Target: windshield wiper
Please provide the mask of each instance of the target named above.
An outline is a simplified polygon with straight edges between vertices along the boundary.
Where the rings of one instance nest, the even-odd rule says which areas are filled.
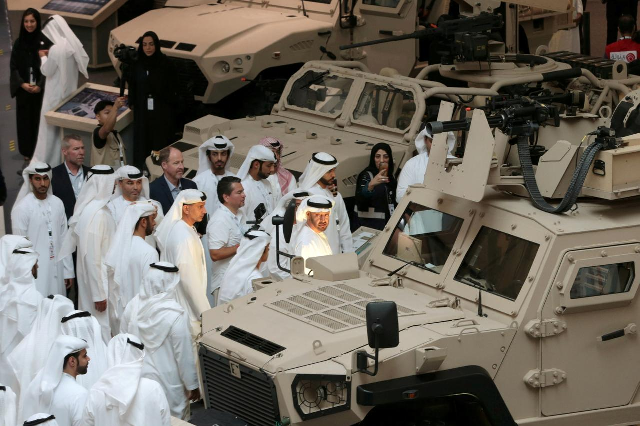
[[[404,263],[402,265],[396,269],[388,273],[387,276],[392,276],[408,265],[421,266],[421,265],[414,261],[406,261],[401,259],[397,259]]]
[[[483,314],[482,297],[482,290],[488,291],[488,288],[479,281],[469,277],[463,277],[459,280],[464,283],[470,285],[475,288],[479,289],[478,300],[478,317],[487,317]]]

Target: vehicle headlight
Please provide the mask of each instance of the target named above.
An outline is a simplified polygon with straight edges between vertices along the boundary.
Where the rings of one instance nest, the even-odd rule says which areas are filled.
[[[242,65],[243,61],[241,58],[236,58],[235,61],[234,61],[237,66],[238,66]]]
[[[221,65],[221,71],[224,73],[228,73],[230,70],[230,64],[226,62],[223,62]]]
[[[295,376],[292,385],[292,393],[294,405],[296,410],[303,420],[306,420],[350,409],[351,383],[346,380],[346,376],[336,375],[310,375],[304,374]]]
[[[219,74],[228,74],[231,69],[231,67],[229,63],[225,61],[218,61],[214,66],[214,73]]]

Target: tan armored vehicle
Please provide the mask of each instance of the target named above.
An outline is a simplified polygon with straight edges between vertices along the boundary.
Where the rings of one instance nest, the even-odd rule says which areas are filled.
[[[640,139],[637,134],[619,138],[608,128],[596,128],[602,118],[573,117],[591,124],[586,132],[563,139],[540,135],[536,142],[548,148],[536,167],[527,162],[529,149],[520,150],[519,161],[508,164],[509,141],[515,139],[518,150],[528,146],[537,128],[559,115],[552,104],[515,98],[490,110],[473,109],[463,120],[452,102],[441,103],[438,120],[428,125],[436,132],[424,183],[412,186],[373,245],[363,268],[359,268],[356,253],[314,258],[306,261],[314,276],[304,275],[301,257],[292,260],[292,278],[275,284],[266,279],[253,284],[259,291],[203,313],[199,350],[206,406],[238,415],[252,425],[589,425],[636,424],[640,422],[640,373],[637,328],[640,318],[637,297],[640,261]],[[638,90],[622,98],[609,124],[621,134],[638,132]],[[454,131],[465,146],[464,158],[447,160],[446,130]],[[547,201],[559,206],[560,214],[548,213]],[[546,200],[535,192],[536,180],[541,192],[552,191]]]
[[[391,36],[406,35],[423,28],[418,23],[418,9],[431,8],[427,21],[434,22],[449,8],[449,0],[422,1],[406,0],[271,0],[267,1],[241,0],[170,0],[164,8],[154,10],[115,29],[110,33],[109,54],[112,62],[119,71],[119,61],[114,55],[114,49],[121,44],[134,46],[144,31],[153,30],[159,35],[163,51],[174,61],[180,81],[188,82],[180,91],[192,93],[196,100],[209,104],[217,103],[226,98],[230,107],[221,110],[225,116],[239,117],[249,113],[266,114],[278,98],[287,79],[307,61],[325,59],[360,61],[375,73],[389,66],[408,76],[418,61],[418,39],[413,39],[391,44],[385,44],[339,51],[338,46]],[[508,8],[506,41],[509,52],[517,52],[517,22],[531,29],[527,32],[532,51],[540,44],[547,44],[554,31],[571,26],[571,13],[566,3],[549,0],[518,0],[513,3],[524,5],[518,13],[518,7]],[[497,9],[502,3],[494,0],[472,1],[460,1],[462,13],[472,15]]]

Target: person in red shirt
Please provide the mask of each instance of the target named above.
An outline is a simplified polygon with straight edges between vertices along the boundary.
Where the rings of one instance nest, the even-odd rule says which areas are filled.
[[[617,41],[606,46],[605,53],[605,58],[613,60],[619,60],[630,63],[640,58],[640,44],[634,41],[632,37],[636,30],[636,23],[632,16],[628,15],[623,15],[619,18],[618,27],[620,35],[620,39]]]

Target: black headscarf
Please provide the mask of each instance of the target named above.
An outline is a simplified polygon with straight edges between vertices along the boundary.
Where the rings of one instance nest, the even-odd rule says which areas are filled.
[[[393,160],[392,151],[390,147],[387,143],[377,143],[371,150],[369,166],[364,170],[371,172],[373,176],[377,175],[380,171],[375,164],[375,156],[378,150],[382,150],[386,152],[389,158],[388,165],[388,170],[387,174],[390,182],[395,182],[394,169],[394,165]]]
[[[138,41],[138,61],[144,64],[156,64],[165,57],[161,51],[160,42],[159,38],[155,32],[151,31],[146,31]],[[154,40],[155,50],[154,55],[148,56],[144,53],[143,46],[143,41],[145,37],[150,37]]]
[[[35,47],[43,38],[42,32],[41,17],[39,12],[35,9],[31,8],[27,8],[24,12],[21,19],[21,23],[19,37],[20,41],[29,47]],[[24,26],[24,21],[25,17],[31,15],[33,16],[36,22],[36,29],[31,33],[26,30]]]

